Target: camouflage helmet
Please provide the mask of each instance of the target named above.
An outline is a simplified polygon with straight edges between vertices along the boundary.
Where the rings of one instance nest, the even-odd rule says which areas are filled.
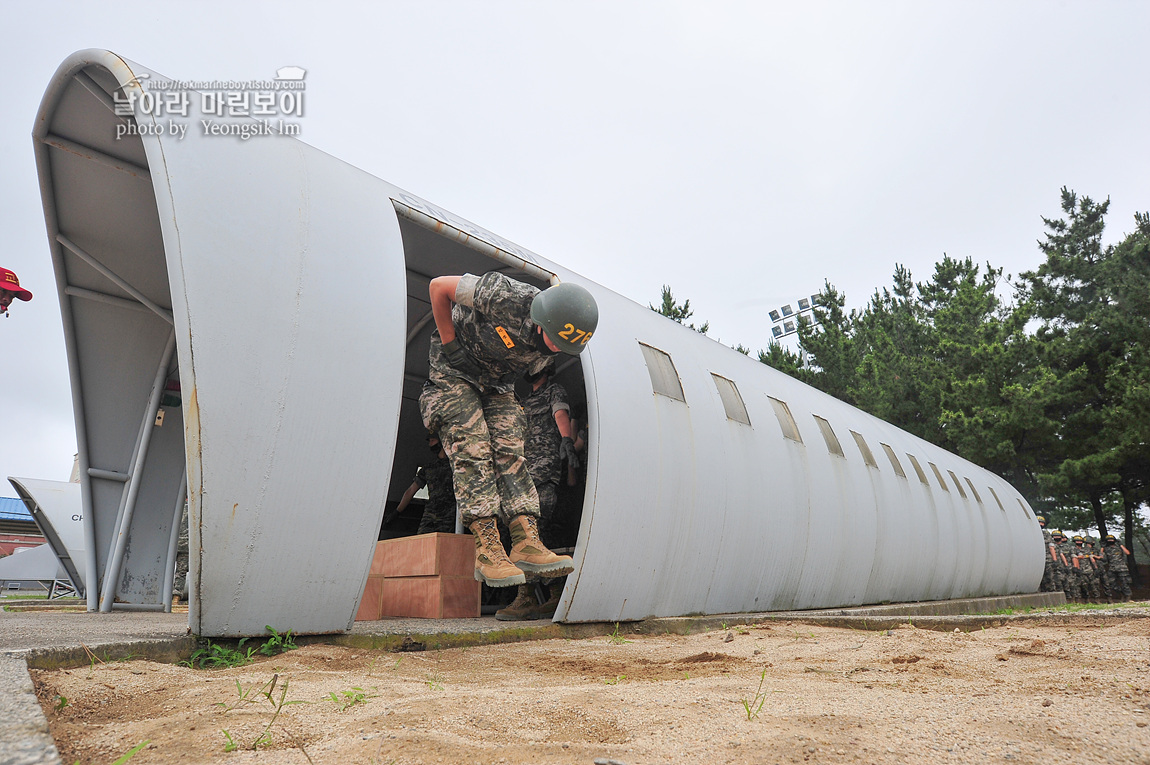
[[[1064,533],[1060,530],[1053,530],[1052,533],[1052,537],[1057,538],[1062,537],[1060,538],[1065,538],[1065,537]]]
[[[581,353],[596,329],[598,318],[597,304],[589,291],[579,285],[565,282],[550,287],[537,294],[532,302],[530,312],[532,321],[543,329],[548,338],[564,353],[575,355]]]
[[[1084,537],[1080,535],[1076,535],[1071,539],[1076,543],[1083,543],[1084,541]]]
[[[1043,515],[1038,515],[1037,514],[1036,519],[1039,524],[1044,527],[1046,523],[1046,519]]]
[[[1105,541],[1109,543],[1110,542],[1116,542],[1117,540],[1116,536],[1112,534],[1107,534],[1105,538]]]

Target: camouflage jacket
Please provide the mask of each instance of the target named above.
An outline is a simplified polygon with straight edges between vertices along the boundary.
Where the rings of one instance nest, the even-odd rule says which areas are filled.
[[[531,302],[541,290],[495,272],[490,272],[482,276],[467,274],[460,278],[452,311],[452,318],[457,340],[473,362],[479,374],[471,374],[455,369],[448,364],[438,331],[433,332],[429,353],[431,377],[442,376],[462,378],[482,391],[505,393],[512,391],[516,380],[521,376],[541,372],[556,355],[537,349],[537,326],[530,318]]]
[[[1128,566],[1125,553],[1124,554],[1120,545],[1116,543],[1111,545],[1104,545],[1103,550],[1108,570],[1114,572],[1128,572]]]
[[[437,458],[431,465],[419,468],[416,474],[416,481],[420,487],[426,487],[428,491],[428,504],[435,506],[453,506],[456,500],[454,491],[452,467],[449,459],[445,458],[441,459]]]
[[[1075,548],[1071,541],[1067,540],[1060,543],[1055,542],[1056,549],[1060,554],[1055,560],[1055,566],[1064,570],[1075,570],[1073,564],[1073,557],[1075,554]],[[1063,563],[1063,557],[1065,560],[1065,566]]]
[[[561,458],[559,452],[561,437],[555,419],[555,413],[562,410],[570,412],[567,395],[562,386],[554,382],[549,382],[532,393],[521,402],[527,419],[527,437],[525,443],[524,455],[532,478],[537,483],[548,482],[557,484],[561,479]]]

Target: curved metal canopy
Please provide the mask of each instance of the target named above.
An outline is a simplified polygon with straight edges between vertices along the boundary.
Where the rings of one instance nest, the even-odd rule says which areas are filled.
[[[205,133],[165,134],[151,114],[116,115],[116,100],[143,93],[142,82],[159,75],[106,51],[81,51],[65,61],[47,89],[33,134],[67,343],[82,480],[89,608],[154,607],[164,600],[165,554],[187,492],[191,520],[192,631],[211,636],[262,634],[265,624],[302,633],[347,630],[358,606],[385,504],[414,463],[406,448],[420,430],[413,401],[427,368],[427,280],[438,274],[500,269],[541,286],[557,278],[584,284],[600,302],[600,328],[577,368],[591,431],[588,474],[576,555],[556,619],[578,621],[818,607],[1034,591],[1042,574],[1041,533],[1023,497],[997,476],[777,372],[294,138],[264,135],[248,140]]]

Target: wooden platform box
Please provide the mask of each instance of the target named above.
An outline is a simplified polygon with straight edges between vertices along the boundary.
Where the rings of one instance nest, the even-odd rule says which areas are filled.
[[[356,621],[373,620],[388,617],[452,618],[478,617],[480,613],[480,583],[474,579],[475,543],[472,535],[432,533],[381,541],[377,544],[363,598],[356,617]]]

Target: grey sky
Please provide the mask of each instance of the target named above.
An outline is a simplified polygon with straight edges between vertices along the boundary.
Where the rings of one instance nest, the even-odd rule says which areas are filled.
[[[298,65],[308,70],[303,140],[642,303],[656,302],[664,282],[711,324],[711,337],[759,349],[771,334],[766,310],[818,290],[827,278],[858,308],[901,262],[923,280],[943,253],[1001,266],[1011,275],[1038,265],[1042,215],[1057,216],[1060,186],[1112,201],[1109,239],[1131,229],[1133,211],[1149,209],[1145,31],[1150,28],[1150,5],[1136,2],[1042,2],[933,3],[601,2],[161,3],[26,3],[6,5],[0,52],[8,80],[0,129],[0,265],[13,269],[36,297],[0,323],[5,372],[0,381],[4,428],[0,446],[0,474],[66,480],[75,446],[66,360],[30,137],[41,94],[60,61],[79,48],[107,48],[173,79],[268,79],[279,66]],[[5,480],[0,495],[15,496]]]

